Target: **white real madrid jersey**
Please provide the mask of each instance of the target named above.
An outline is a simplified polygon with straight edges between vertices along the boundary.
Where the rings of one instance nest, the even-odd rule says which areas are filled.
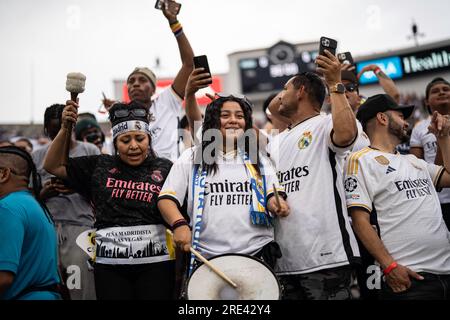
[[[275,163],[279,180],[288,195],[288,202],[291,212],[287,218],[277,220],[275,227],[275,239],[280,245],[283,256],[278,261],[276,269],[277,273],[282,275],[307,273],[347,265],[359,256],[356,240],[350,226],[349,219],[345,203],[345,197],[343,185],[343,161],[351,146],[340,148],[335,146],[331,138],[333,125],[331,116],[318,115],[303,122],[291,129],[280,134],[277,139],[270,144],[268,151]]]
[[[178,158],[178,123],[182,116],[182,100],[173,90],[171,86],[161,92],[158,97],[154,100],[150,110],[154,120],[149,123],[149,127],[151,134],[152,142],[152,147],[158,156],[174,161]]]
[[[250,216],[250,208],[252,200],[252,194],[250,184],[250,177],[240,156],[235,152],[224,153],[220,152],[218,158],[218,170],[215,175],[209,174],[206,179],[205,202],[199,240],[199,250],[207,257],[228,253],[255,254],[265,245],[274,240],[274,229],[270,227],[252,224]],[[187,196],[187,209],[192,222],[196,213],[193,209],[193,184],[194,152],[198,152],[198,147],[187,149],[174,164],[159,195],[159,199],[171,199],[181,207]],[[262,161],[263,165],[262,172],[266,177],[267,197],[271,197],[274,193],[273,184],[279,192],[283,191],[278,182],[275,171],[271,163],[263,158]]]
[[[445,168],[426,162],[411,155],[405,155],[385,153],[370,148],[366,148],[358,152],[352,154],[347,161],[345,183],[347,207],[361,207],[369,211],[379,231],[379,235],[387,250],[397,262],[417,272],[426,272],[440,274],[450,274],[450,235],[444,223],[438,197],[435,188]]]
[[[410,146],[422,148],[424,153],[424,160],[429,163],[435,163],[436,156],[438,147],[437,142],[435,135],[429,132],[428,128],[431,122],[431,118],[420,121],[414,128],[411,135]],[[441,203],[450,203],[450,188],[443,188],[441,192],[438,193],[439,198]]]

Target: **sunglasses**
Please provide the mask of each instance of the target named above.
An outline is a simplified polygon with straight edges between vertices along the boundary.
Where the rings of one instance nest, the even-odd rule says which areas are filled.
[[[354,92],[358,90],[358,85],[351,83],[350,84],[346,84],[345,87],[346,91],[350,92]]]
[[[136,117],[147,117],[147,111],[144,109],[120,109],[114,111],[113,116],[115,118],[123,118],[132,115]]]
[[[248,108],[252,109],[252,104],[245,95],[237,94],[228,94],[220,92],[215,94],[219,99],[235,99],[243,102]]]

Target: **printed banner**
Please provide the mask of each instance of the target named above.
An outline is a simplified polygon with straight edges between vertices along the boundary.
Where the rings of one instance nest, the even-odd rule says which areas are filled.
[[[167,248],[165,227],[162,225],[147,225],[143,226],[121,227],[116,227],[98,230],[96,232],[96,262],[103,264],[140,264],[153,263],[170,260],[168,248]]]

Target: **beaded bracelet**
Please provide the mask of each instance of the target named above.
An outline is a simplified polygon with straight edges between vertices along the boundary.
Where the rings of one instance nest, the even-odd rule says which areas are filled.
[[[188,222],[184,219],[180,219],[178,220],[173,223],[171,227],[172,231],[173,231],[177,228],[185,225],[188,226],[189,226]]]

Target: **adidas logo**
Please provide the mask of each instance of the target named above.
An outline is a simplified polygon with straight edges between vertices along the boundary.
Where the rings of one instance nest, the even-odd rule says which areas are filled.
[[[386,174],[389,174],[396,171],[396,169],[391,167],[392,166],[388,166],[388,170],[387,168]]]

